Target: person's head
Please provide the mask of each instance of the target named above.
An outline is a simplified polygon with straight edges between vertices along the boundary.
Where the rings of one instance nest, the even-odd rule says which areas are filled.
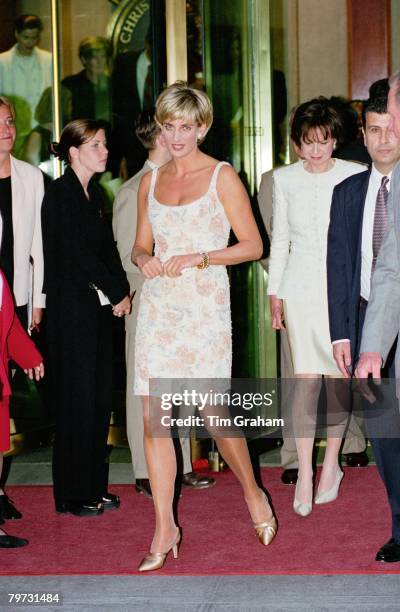
[[[396,136],[393,130],[391,117],[387,110],[387,96],[379,96],[368,100],[364,103],[362,116],[363,118],[363,126],[364,142],[367,149],[376,168],[384,174],[388,174],[400,158],[400,138]]]
[[[159,96],[156,103],[156,121],[160,125],[163,138],[171,155],[181,157],[191,152],[197,145],[203,141],[213,122],[213,111],[211,101],[205,92],[190,87],[184,82],[179,81],[166,88]]]
[[[389,92],[389,79],[385,78],[374,82],[369,88],[369,99],[380,97],[387,97]]]
[[[319,97],[299,105],[295,110],[291,126],[291,138],[295,145],[299,148],[302,158],[314,166],[325,166],[328,161],[331,157],[336,144],[341,142],[343,137],[343,132],[342,121],[339,113],[329,101],[324,97]]]
[[[64,128],[61,134],[60,141],[51,145],[51,152],[67,164],[78,170],[82,170],[86,173],[92,175],[98,172],[104,172],[106,166],[108,154],[106,143],[106,139],[107,123],[101,120],[81,119],[77,119],[68,123]]]
[[[81,40],[78,51],[79,57],[85,69],[88,76],[100,76],[107,73],[108,67],[108,63],[110,52],[110,46],[107,39],[99,36],[88,36]]]
[[[40,38],[40,34],[43,28],[42,21],[38,16],[30,14],[23,14],[18,17],[15,22],[15,36],[19,53],[23,55],[31,55],[33,49],[39,42]]]
[[[388,96],[388,111],[391,117],[392,123],[392,128],[395,133],[397,137],[400,137],[400,71],[392,75],[392,76],[389,80],[389,84],[390,88]]]
[[[5,97],[0,95],[0,154],[11,154],[16,138],[15,115],[13,104]]]
[[[157,140],[161,133],[161,128],[155,119],[155,109],[153,108],[139,114],[135,122],[135,132],[138,139],[146,150],[150,151],[155,149]]]

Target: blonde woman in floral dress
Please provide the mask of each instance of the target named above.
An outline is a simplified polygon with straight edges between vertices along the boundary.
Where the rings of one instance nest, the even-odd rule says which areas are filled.
[[[171,437],[155,438],[150,433],[149,380],[156,378],[231,378],[231,324],[228,277],[225,266],[260,258],[262,245],[246,192],[234,170],[226,162],[219,162],[199,150],[198,145],[204,138],[212,122],[212,105],[205,93],[178,82],[162,92],[157,101],[155,118],[161,127],[163,138],[172,158],[170,162],[142,177],[138,195],[138,228],[132,258],[146,278],[140,300],[136,338],[135,375],[135,394],[142,395],[144,411],[144,445],[155,509],[155,531],[149,554],[140,562],[139,571],[161,569],[170,550],[177,556],[181,533],[175,522],[172,508],[176,470],[175,453]],[[277,524],[265,494],[256,484],[245,439],[221,437],[215,439],[219,449],[240,482],[254,527],[261,543],[267,546],[276,534]],[[232,227],[239,243],[227,248],[229,233]]]

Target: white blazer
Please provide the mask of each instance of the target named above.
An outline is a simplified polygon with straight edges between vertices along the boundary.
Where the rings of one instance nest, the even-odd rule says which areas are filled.
[[[24,76],[19,74],[16,69],[15,60],[17,56],[17,45],[15,45],[8,50],[0,54],[0,91],[3,96],[14,95],[24,98],[23,91],[29,91],[29,84],[23,83],[19,80]],[[31,108],[32,118],[32,126],[34,126],[34,115],[36,107],[44,90],[52,85],[52,54],[45,50],[35,47],[32,53],[36,61],[34,68],[34,78],[39,81],[38,88],[35,95],[28,101]]]
[[[45,307],[45,296],[42,292],[44,272],[41,219],[41,207],[44,194],[43,176],[40,170],[32,165],[11,156],[11,178],[13,230],[14,238],[14,278],[13,291],[17,306],[28,304],[31,283],[30,274],[30,260],[32,257],[33,275],[33,307]]]
[[[135,333],[136,327],[137,312],[139,301],[139,297],[142,287],[144,281],[144,277],[137,266],[132,263],[131,258],[132,249],[135,241],[137,224],[137,196],[141,178],[152,169],[147,160],[142,168],[131,178],[123,184],[116,197],[113,208],[113,218],[112,222],[114,235],[124,270],[126,271],[131,293],[136,292],[132,305],[132,310],[131,314],[125,317],[125,325],[127,333]]]

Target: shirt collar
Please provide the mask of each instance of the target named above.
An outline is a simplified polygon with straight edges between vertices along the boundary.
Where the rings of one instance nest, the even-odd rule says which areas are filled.
[[[389,179],[389,183],[391,179],[392,171],[385,175],[383,174],[378,170],[377,169],[374,164],[372,164],[371,171],[371,178],[376,181],[380,181],[378,182],[381,183],[383,177],[385,176]]]

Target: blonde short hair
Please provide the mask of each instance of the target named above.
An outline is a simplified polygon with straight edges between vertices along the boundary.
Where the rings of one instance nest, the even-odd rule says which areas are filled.
[[[206,133],[211,126],[213,121],[213,110],[211,102],[206,93],[200,90],[190,87],[184,81],[178,81],[166,88],[159,96],[156,103],[156,111],[155,116],[156,120],[160,125],[168,120],[182,119],[195,122],[199,125],[206,124]]]
[[[0,95],[0,106],[7,106],[13,119],[15,120],[16,116],[15,115],[15,109],[13,104],[7,97]]]

